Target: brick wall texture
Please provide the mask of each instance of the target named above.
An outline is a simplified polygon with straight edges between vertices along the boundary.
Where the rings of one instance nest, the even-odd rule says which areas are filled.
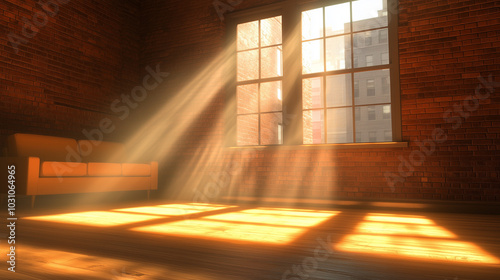
[[[117,123],[117,131],[108,137],[126,141],[126,135],[140,129],[142,124],[182,94],[189,98],[175,120],[164,119],[151,129],[164,130],[151,147],[152,151],[167,151],[168,156],[160,157],[160,187],[170,195],[184,194],[188,199],[201,190],[206,200],[222,195],[350,199],[414,199],[500,201],[500,2],[492,0],[399,0],[398,31],[402,122],[402,136],[408,148],[387,148],[313,149],[301,146],[293,146],[276,149],[223,148],[225,123],[237,121],[224,119],[224,107],[230,102],[222,86],[227,75],[219,71],[224,63],[226,22],[220,19],[211,1],[152,0],[142,1],[93,1],[75,0],[59,5],[59,10],[37,34],[19,47],[18,53],[12,48],[7,35],[11,32],[21,35],[25,18],[32,21],[40,7],[35,1],[8,0],[0,2],[0,43],[1,137],[18,131],[63,136],[80,137],[82,129],[95,128],[103,117],[117,118],[108,105],[125,91],[140,83],[146,66],[161,63],[163,70],[170,73],[163,90],[152,95],[136,113],[135,117]],[[236,11],[280,1],[262,0],[245,0],[234,6]],[[179,134],[168,134],[180,119],[189,119],[188,126]]]
[[[139,16],[139,1],[47,0],[0,0],[0,112],[1,116],[0,137],[3,145],[6,135],[19,132],[83,138],[82,129],[90,130],[99,126],[100,119],[111,118],[117,127],[121,125],[110,108],[113,101],[136,85],[141,73],[139,66],[140,50],[140,40],[139,27],[136,23]]]

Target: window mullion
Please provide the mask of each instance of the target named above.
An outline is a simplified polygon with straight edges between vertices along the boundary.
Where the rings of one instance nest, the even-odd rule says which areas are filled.
[[[259,20],[258,23],[258,47],[259,51],[258,64],[258,79],[259,77],[258,84],[258,95],[257,93],[258,101],[258,119],[258,144],[261,145],[261,101],[260,103],[261,97],[261,83],[262,75],[261,71],[262,67],[262,58],[261,37],[261,20]]]
[[[356,140],[356,128],[355,109],[355,105],[354,84],[354,43],[353,26],[353,22],[352,3],[351,1],[349,5],[350,9],[350,46],[351,54],[350,52],[351,58],[351,86],[352,108],[352,117],[353,137],[353,141],[355,144]]]
[[[327,70],[327,65],[326,61],[327,55],[326,56],[327,51],[326,44],[326,10],[323,6],[322,11],[323,9],[323,57],[324,67],[322,75],[323,75],[322,83],[323,95],[323,104],[324,108],[323,109],[324,135],[324,143],[328,143],[328,139],[327,135],[328,131],[327,116],[327,99],[326,94],[327,96],[326,85],[326,76],[325,74]]]
[[[302,126],[302,75],[301,28],[296,28],[301,26],[301,14],[300,10],[294,1],[290,1],[283,9],[282,27],[283,41],[283,71],[282,90],[283,138],[283,144],[288,145],[301,145],[303,137]]]

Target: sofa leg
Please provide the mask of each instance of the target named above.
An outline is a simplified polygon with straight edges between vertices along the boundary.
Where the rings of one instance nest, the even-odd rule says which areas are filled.
[[[35,197],[37,196],[33,195],[31,197],[31,208],[34,208],[35,201]]]

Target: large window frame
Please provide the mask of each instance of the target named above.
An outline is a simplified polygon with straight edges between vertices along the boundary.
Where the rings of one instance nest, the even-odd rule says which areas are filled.
[[[302,72],[302,35],[301,24],[302,12],[313,9],[348,2],[344,0],[317,1],[306,3],[300,0],[288,0],[283,2],[231,13],[228,16],[226,39],[226,46],[233,55],[231,58],[230,81],[227,86],[225,125],[226,147],[241,147],[237,142],[236,120],[238,116],[236,106],[236,88],[238,84],[236,74],[236,34],[238,24],[279,16],[282,16],[282,43],[283,55],[282,90],[283,122],[280,126],[284,130],[279,132],[283,139],[282,143],[275,146],[288,146],[303,145],[303,127],[302,118],[303,114],[302,97],[302,80],[305,76]],[[388,11],[387,16],[388,25],[387,30],[389,57],[389,63],[383,67],[379,65],[362,67],[364,71],[376,70],[382,68],[390,70],[390,94],[392,137],[392,141],[379,142],[375,144],[402,141],[399,71],[398,36],[397,12],[391,11],[390,7],[396,7],[397,0],[387,0]],[[313,146],[347,145],[345,144],[314,144]],[[351,146],[356,144],[357,137],[353,137],[352,142],[346,143]],[[249,145],[250,147],[261,146],[260,142],[258,145]]]

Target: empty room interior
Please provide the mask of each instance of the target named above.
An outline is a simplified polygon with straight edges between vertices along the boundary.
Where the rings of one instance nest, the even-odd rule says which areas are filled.
[[[500,4],[499,0],[41,0],[0,0],[0,216],[0,279],[34,279],[313,280],[354,280],[417,279],[444,280],[500,279]]]

